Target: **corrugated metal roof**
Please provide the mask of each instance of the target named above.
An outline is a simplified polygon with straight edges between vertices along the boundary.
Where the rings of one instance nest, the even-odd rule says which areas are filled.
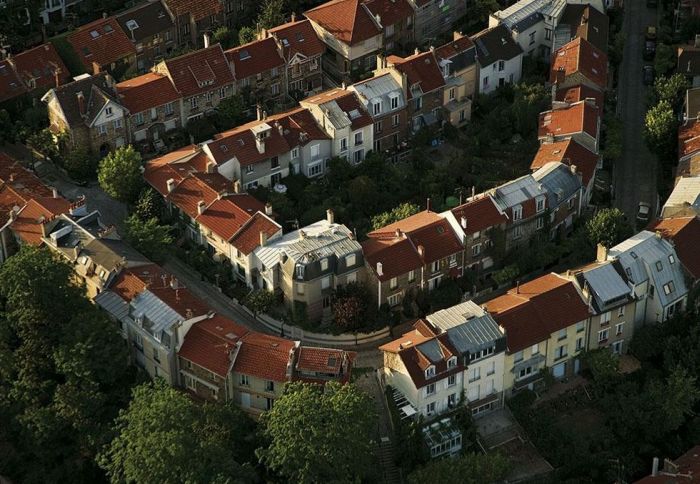
[[[538,13],[559,18],[566,5],[566,0],[522,0],[507,8],[496,12],[492,15],[497,18],[510,29],[518,23],[536,13]]]
[[[596,301],[597,306],[602,310],[606,305],[623,297],[631,294],[632,290],[614,267],[612,263],[605,263],[583,273],[583,276]]]
[[[518,21],[512,25],[511,29],[517,32],[522,32],[542,21],[544,17],[540,12],[535,12]]]
[[[504,336],[499,326],[490,314],[486,312],[472,301],[467,301],[457,305],[426,316],[427,320],[436,327],[447,332],[450,340],[461,353],[474,352],[493,345],[495,341]]]
[[[355,90],[359,95],[370,115],[373,115],[372,103],[380,99],[382,105],[381,117],[391,111],[391,100],[389,94],[395,94],[398,98],[398,104],[396,110],[402,109],[405,105],[405,99],[400,85],[395,81],[391,75],[385,74],[351,86],[350,89]]]
[[[443,352],[437,339],[431,339],[421,344],[416,347],[421,353],[433,363],[441,362],[444,358]]]
[[[556,207],[563,201],[568,199],[581,189],[581,182],[577,175],[573,174],[569,167],[559,162],[549,162],[532,174],[533,178],[544,186],[547,192],[548,204],[550,208]]]
[[[126,322],[130,321],[129,312],[129,304],[119,296],[110,290],[104,290],[97,295],[93,300],[94,303],[106,311],[115,318],[120,321]]]
[[[150,324],[148,329],[151,334],[158,335],[163,331],[170,328],[175,323],[187,319],[176,311],[150,291],[146,289],[134,297],[131,302],[132,310],[134,317],[144,316]]]
[[[348,114],[343,111],[335,100],[332,100],[320,106],[330,121],[336,129],[341,129],[351,125],[351,120]]]

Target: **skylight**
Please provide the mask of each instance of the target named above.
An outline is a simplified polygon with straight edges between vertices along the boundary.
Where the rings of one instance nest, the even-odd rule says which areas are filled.
[[[303,42],[304,40],[303,34],[301,32],[297,32],[296,34],[296,38],[298,42]]]
[[[282,38],[281,41],[284,46],[287,47],[289,46],[289,42],[287,38]]]
[[[241,52],[240,50],[239,56],[240,60],[245,60],[251,58],[251,56],[247,50],[242,50]]]
[[[109,33],[113,31],[113,27],[112,29],[111,25],[105,25],[104,27],[104,31],[105,33]]]
[[[94,30],[90,32],[91,37],[94,39],[98,38],[100,35],[98,31]]]
[[[139,26],[137,22],[135,20],[131,19],[126,22],[126,24],[127,28],[131,31],[135,30],[140,27]]]

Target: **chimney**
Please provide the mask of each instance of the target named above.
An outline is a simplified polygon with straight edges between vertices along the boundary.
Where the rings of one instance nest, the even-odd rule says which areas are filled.
[[[395,236],[396,238],[400,238],[402,237],[402,233],[401,229],[397,228],[395,232]]]
[[[262,116],[262,108],[260,104],[257,104],[256,107],[256,118],[259,122],[260,121],[263,119]]]
[[[102,14],[102,18],[105,19],[109,18],[108,17],[108,16],[107,12],[103,12]]]
[[[92,68],[92,72],[95,76],[101,73],[102,69],[100,64],[98,62],[94,61],[91,64]]]
[[[55,198],[59,198],[59,195],[58,190],[54,187],[52,187],[52,197]]]
[[[259,153],[261,154],[265,153],[265,142],[261,135],[257,135],[255,138],[256,147]]]
[[[303,230],[299,230],[299,239],[302,240],[306,238],[306,234]]]
[[[416,47],[414,51],[414,55],[416,55],[420,54],[420,52],[419,48]]]
[[[573,175],[577,175],[577,166],[575,164],[571,164],[570,167],[571,172]]]
[[[458,31],[454,31],[453,34],[453,41],[456,41],[462,38],[463,36],[463,34],[462,33]]]
[[[171,275],[170,284],[171,289],[177,290],[179,287],[177,278],[176,277]]]
[[[426,203],[426,211],[431,211],[431,203],[430,198],[427,198]]]
[[[266,120],[267,118],[267,113],[264,109],[262,112],[262,120]]]
[[[382,54],[378,53],[376,56],[376,60],[377,68],[380,69],[386,67],[385,60],[384,56]]]
[[[282,136],[283,136],[284,132],[284,129],[282,125],[278,123],[277,126],[279,135]]]
[[[516,282],[516,294],[519,294],[519,290],[520,282],[518,279]]]
[[[460,220],[460,224],[462,228],[462,229],[466,230],[467,228],[467,218],[464,216],[462,216]]]
[[[166,184],[167,188],[167,192],[170,193],[175,189],[176,183],[174,179],[172,178],[171,178],[167,180]]]
[[[266,233],[264,231],[260,231],[259,233],[260,239],[259,238],[260,246],[263,247],[266,245],[267,241],[268,238]]]
[[[273,211],[271,203],[269,203],[269,202],[265,204],[265,213],[267,216],[271,216],[273,215]]]
[[[79,91],[76,95],[79,108],[79,111],[81,116],[85,116],[86,114],[86,110],[85,99],[84,95],[82,91]]]
[[[376,272],[379,277],[383,276],[383,265],[381,262],[377,262],[376,267]]]
[[[56,88],[60,87],[61,83],[61,79],[60,76],[62,72],[60,68],[54,70],[54,76],[55,86]]]
[[[375,19],[377,23],[377,24],[381,26],[382,25],[381,22],[381,16],[378,14],[375,15]]]
[[[653,459],[652,470],[651,476],[654,477],[658,476],[659,472],[659,459],[658,457],[654,457]]]
[[[214,173],[216,164],[214,161],[209,160],[206,165],[206,173]]]
[[[209,47],[210,47],[211,38],[211,34],[209,32],[205,32],[203,35],[203,39],[204,47],[205,49]]]
[[[206,204],[204,200],[199,200],[197,206],[197,211],[199,215],[202,215],[206,209]]]
[[[234,194],[242,193],[241,192],[241,184],[239,180],[235,180],[233,183],[233,190]]]
[[[599,243],[597,245],[596,260],[599,262],[603,262],[607,260],[608,252],[608,248],[604,246],[605,245]]]
[[[435,49],[435,48],[432,44],[429,49],[430,51],[430,52],[434,53]]]
[[[347,90],[347,86],[345,81],[344,80],[341,84],[341,89],[343,90]]]
[[[9,211],[9,220],[11,224],[14,220],[16,220],[17,213],[14,208]]]
[[[332,224],[336,223],[334,221],[334,212],[331,208],[327,209],[326,214],[327,222],[332,225]]]
[[[471,198],[473,199],[475,196],[475,186],[472,186],[471,189]]]
[[[424,246],[422,245],[418,245],[417,249],[418,253],[421,258],[421,260],[424,256]]]
[[[294,23],[296,20],[296,16],[295,12],[292,12],[291,15],[290,22]]]

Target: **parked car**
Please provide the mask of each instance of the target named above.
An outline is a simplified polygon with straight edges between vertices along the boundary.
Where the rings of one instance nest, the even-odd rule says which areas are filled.
[[[644,85],[650,86],[653,85],[655,76],[653,67],[650,65],[645,65],[643,68],[643,81]]]
[[[651,208],[650,204],[644,202],[640,202],[638,208],[638,212],[636,218],[638,224],[644,224],[648,222],[650,215],[650,208]]]
[[[643,55],[643,59],[646,60],[653,60],[655,56],[656,49],[656,45],[655,42],[651,41],[645,41],[645,46]]]
[[[656,26],[649,25],[646,29],[645,34],[645,39],[651,41],[655,41],[657,37],[657,31]]]

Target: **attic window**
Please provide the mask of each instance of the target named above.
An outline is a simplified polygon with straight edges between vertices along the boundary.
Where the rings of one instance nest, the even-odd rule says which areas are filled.
[[[597,75],[598,73],[597,69],[593,68],[592,67],[592,72]]]
[[[637,259],[638,256],[637,255],[634,251],[631,251],[630,254],[633,259]]]
[[[443,234],[444,232],[444,227],[442,226],[438,226],[437,229],[438,234]]]
[[[557,149],[558,150],[554,150],[552,154],[556,155],[557,154],[561,153],[561,150]]]
[[[353,109],[348,113],[350,118],[353,120],[359,117],[360,115],[359,111],[357,109]]]
[[[104,28],[104,32],[107,33],[111,33],[113,31],[113,27],[112,29],[111,25],[105,25]]]
[[[329,356],[328,361],[328,366],[331,367],[335,367],[337,363],[337,358],[334,356]]]
[[[86,47],[83,47],[82,50],[83,55],[86,56],[86,57],[91,55],[91,54],[90,50]]]
[[[131,19],[132,20],[128,20],[126,23],[127,28],[131,31],[135,30],[140,27],[139,26],[137,22],[135,20]]]
[[[594,59],[595,57],[596,59],[600,57],[599,56],[597,52],[593,52]]]
[[[289,47],[289,42],[287,38],[282,38],[281,41],[283,45],[283,46],[288,47]]]
[[[663,270],[663,266],[661,261],[657,261],[655,265],[658,272],[661,272]]]
[[[247,50],[242,50],[241,52],[240,50],[239,56],[240,60],[245,60],[251,58],[251,56]]]
[[[434,366],[430,366],[425,370],[425,374],[426,378],[430,378],[434,376],[435,374],[435,368]]]
[[[297,32],[296,34],[296,38],[298,42],[303,42],[304,40],[303,34],[301,32]]]
[[[221,151],[223,152],[227,152],[228,150],[228,149],[227,145],[223,144],[225,145],[221,145]]]
[[[90,32],[91,37],[94,39],[98,38],[100,35],[98,31],[94,30]]]

